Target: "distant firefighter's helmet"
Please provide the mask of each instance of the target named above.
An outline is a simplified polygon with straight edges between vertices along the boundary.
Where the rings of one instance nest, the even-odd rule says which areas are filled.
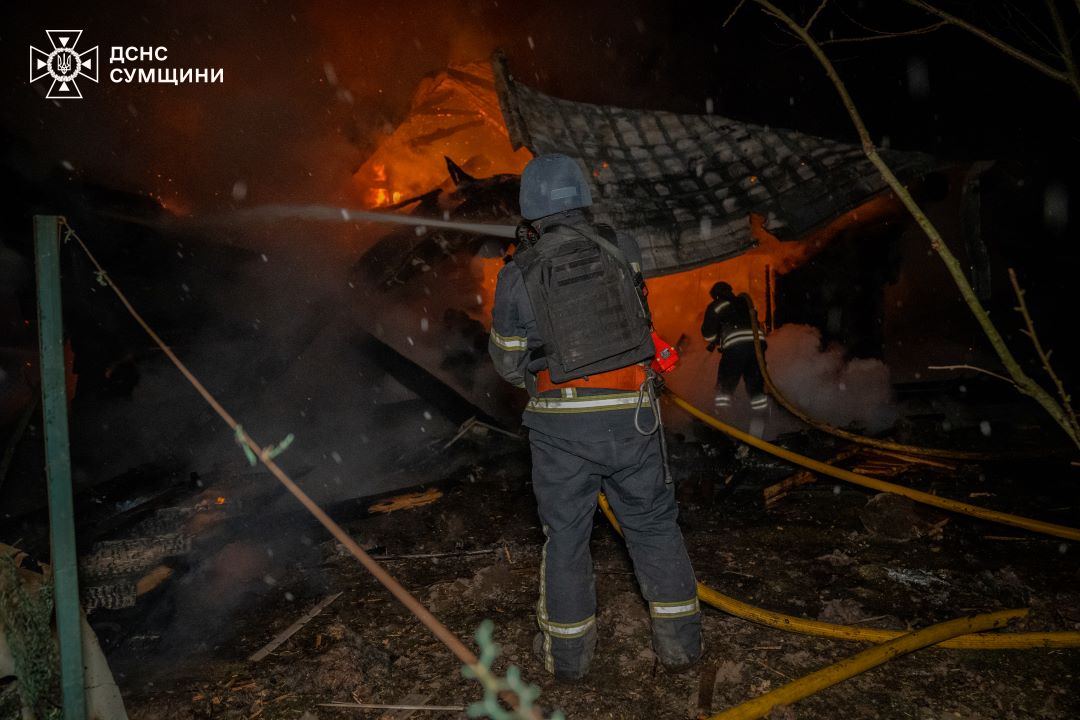
[[[579,165],[574,159],[562,154],[546,154],[538,156],[529,162],[521,175],[520,194],[520,206],[522,217],[531,221],[566,210],[589,207],[592,203],[591,192],[587,181]]]
[[[710,294],[713,299],[728,298],[733,296],[733,289],[727,282],[717,282],[711,287]]]

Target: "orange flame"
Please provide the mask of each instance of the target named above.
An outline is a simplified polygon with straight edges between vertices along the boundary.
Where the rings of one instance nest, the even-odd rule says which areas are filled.
[[[654,326],[659,334],[674,344],[683,334],[690,338],[698,337],[705,309],[711,300],[709,291],[715,282],[723,281],[729,283],[736,294],[748,293],[763,320],[768,303],[775,309],[776,276],[785,274],[808,261],[842,231],[860,223],[882,218],[897,208],[897,202],[889,196],[882,195],[837,218],[824,227],[799,240],[782,241],[765,229],[763,216],[754,214],[749,219],[751,232],[757,243],[756,247],[736,257],[681,272],[650,278],[647,282]],[[478,286],[480,319],[485,325],[489,324],[498,272],[504,266],[501,258],[477,258],[473,259],[471,267]],[[766,298],[767,288],[773,296]],[[766,283],[767,272],[771,281]]]
[[[450,158],[475,177],[486,177],[501,173],[519,173],[532,155],[525,149],[514,150],[511,146],[495,90],[493,73],[488,63],[475,63],[456,67],[421,82],[405,120],[391,133],[384,138],[371,156],[354,174],[353,183],[369,207],[385,207],[440,187],[452,190],[444,157]]]

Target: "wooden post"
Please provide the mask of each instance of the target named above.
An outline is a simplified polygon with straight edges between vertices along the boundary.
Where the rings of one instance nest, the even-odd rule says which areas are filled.
[[[60,237],[61,217],[52,215],[36,215],[34,219],[41,388],[46,460],[52,568],[57,634],[59,642],[61,685],[65,720],[85,720],[85,697],[81,634],[81,618],[78,584],[64,358],[60,266]]]

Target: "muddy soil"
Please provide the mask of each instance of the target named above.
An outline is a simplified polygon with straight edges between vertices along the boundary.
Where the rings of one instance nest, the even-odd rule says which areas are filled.
[[[286,561],[258,560],[236,540],[260,525],[249,516],[229,522],[203,549],[213,554],[216,571],[180,566],[175,577],[127,611],[96,611],[91,618],[109,652],[132,719],[216,718],[465,717],[462,711],[420,712],[329,708],[323,703],[466,706],[481,694],[448,652],[323,531],[308,524],[277,523],[266,554]],[[671,675],[658,665],[650,647],[647,613],[622,542],[598,512],[592,546],[598,597],[599,646],[592,671],[584,681],[567,683],[548,678],[532,652],[541,534],[531,493],[526,442],[470,435],[453,447],[454,463],[434,452],[424,468],[442,495],[434,503],[384,514],[365,511],[370,503],[333,509],[352,534],[458,635],[469,640],[482,619],[492,619],[502,652],[497,669],[513,664],[542,689],[541,703],[574,718],[695,718],[727,708],[864,649],[864,645],[792,634],[752,624],[708,607],[703,610],[706,658],[690,671]],[[795,472],[791,467],[710,436],[704,443],[673,443],[682,524],[698,577],[704,583],[746,602],[798,616],[869,627],[916,628],[971,613],[1017,607],[1032,608],[1015,630],[1080,630],[1080,549],[1069,543],[931,510],[824,479],[798,487],[767,509],[761,491]],[[1043,649],[984,652],[930,649],[899,659],[774,713],[773,718],[1074,718],[1080,714],[1076,692],[1080,650]],[[892,479],[941,494],[1071,525],[1080,524],[1072,470],[1050,461],[942,468],[914,465]],[[261,663],[246,658],[328,595],[342,595]],[[220,593],[218,575],[244,575],[251,583],[230,605],[182,608],[194,596]],[[818,457],[832,457],[838,448],[818,446]],[[806,436],[793,436],[789,444],[806,446]]]

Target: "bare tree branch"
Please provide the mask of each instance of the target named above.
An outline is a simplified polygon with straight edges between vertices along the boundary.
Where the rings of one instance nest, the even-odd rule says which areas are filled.
[[[1047,0],[1047,5],[1057,34],[1060,47],[1060,55],[1065,64],[1068,81],[1080,98],[1080,77],[1078,73],[1070,41],[1057,8],[1055,0]],[[1080,0],[1075,1],[1080,5]]]
[[[927,366],[928,370],[970,370],[996,378],[1016,387],[1015,382],[1010,378],[986,369],[968,364],[957,364],[953,365]]]
[[[740,0],[735,7],[722,24],[722,28],[726,28],[731,21],[743,6],[747,0]],[[1080,0],[1076,1],[1080,2]]]
[[[1068,73],[1053,67],[1009,44],[992,34],[962,19],[937,8],[922,0],[902,0],[908,4],[921,9],[940,18],[950,24],[967,31],[1016,59],[1026,64],[1051,78],[1072,85]]]
[[[1052,368],[1050,358],[1051,351],[1045,351],[1036,332],[1032,318],[1026,304],[1025,297],[1026,291],[1022,290],[1013,267],[1009,268],[1008,273],[1019,304],[1016,309],[1023,318],[1027,329],[1025,333],[1031,340],[1044,369],[1053,381],[1062,405],[1068,416],[1069,421],[1078,434],[1080,434],[1080,422],[1071,404],[1071,398],[1059,377]]]
[[[1057,49],[1055,42],[1043,27],[1032,16],[1030,12],[1031,0],[1001,0],[1002,4],[1001,10],[1008,18],[1010,28],[1021,34],[1030,45],[1029,52],[1034,49],[1038,49],[1046,56],[1055,59],[1060,57],[1060,53]],[[1024,8],[1018,7],[1020,2],[1024,3]]]
[[[877,151],[867,128],[844,83],[821,47],[808,32],[769,0],[753,0],[765,11],[795,32],[815,56],[832,82],[858,133],[863,151],[893,192],[905,206],[930,240],[931,247],[939,255],[963,298],[1019,391],[1032,397],[1059,425],[1076,445],[1080,448],[1080,434],[1074,428],[1065,409],[1037,382],[1027,375],[1007,345],[973,290],[961,264],[945,243],[939,231]],[[912,3],[919,0],[905,0]]]
[[[828,0],[821,0],[820,4],[811,16],[803,27],[804,30],[809,31],[812,25],[818,16],[828,3]]]
[[[847,38],[840,38],[818,41],[822,46],[834,44],[860,42],[887,39],[891,39],[908,36],[927,34],[948,25],[947,21],[941,21],[925,27],[904,31],[890,32],[867,36]]]

